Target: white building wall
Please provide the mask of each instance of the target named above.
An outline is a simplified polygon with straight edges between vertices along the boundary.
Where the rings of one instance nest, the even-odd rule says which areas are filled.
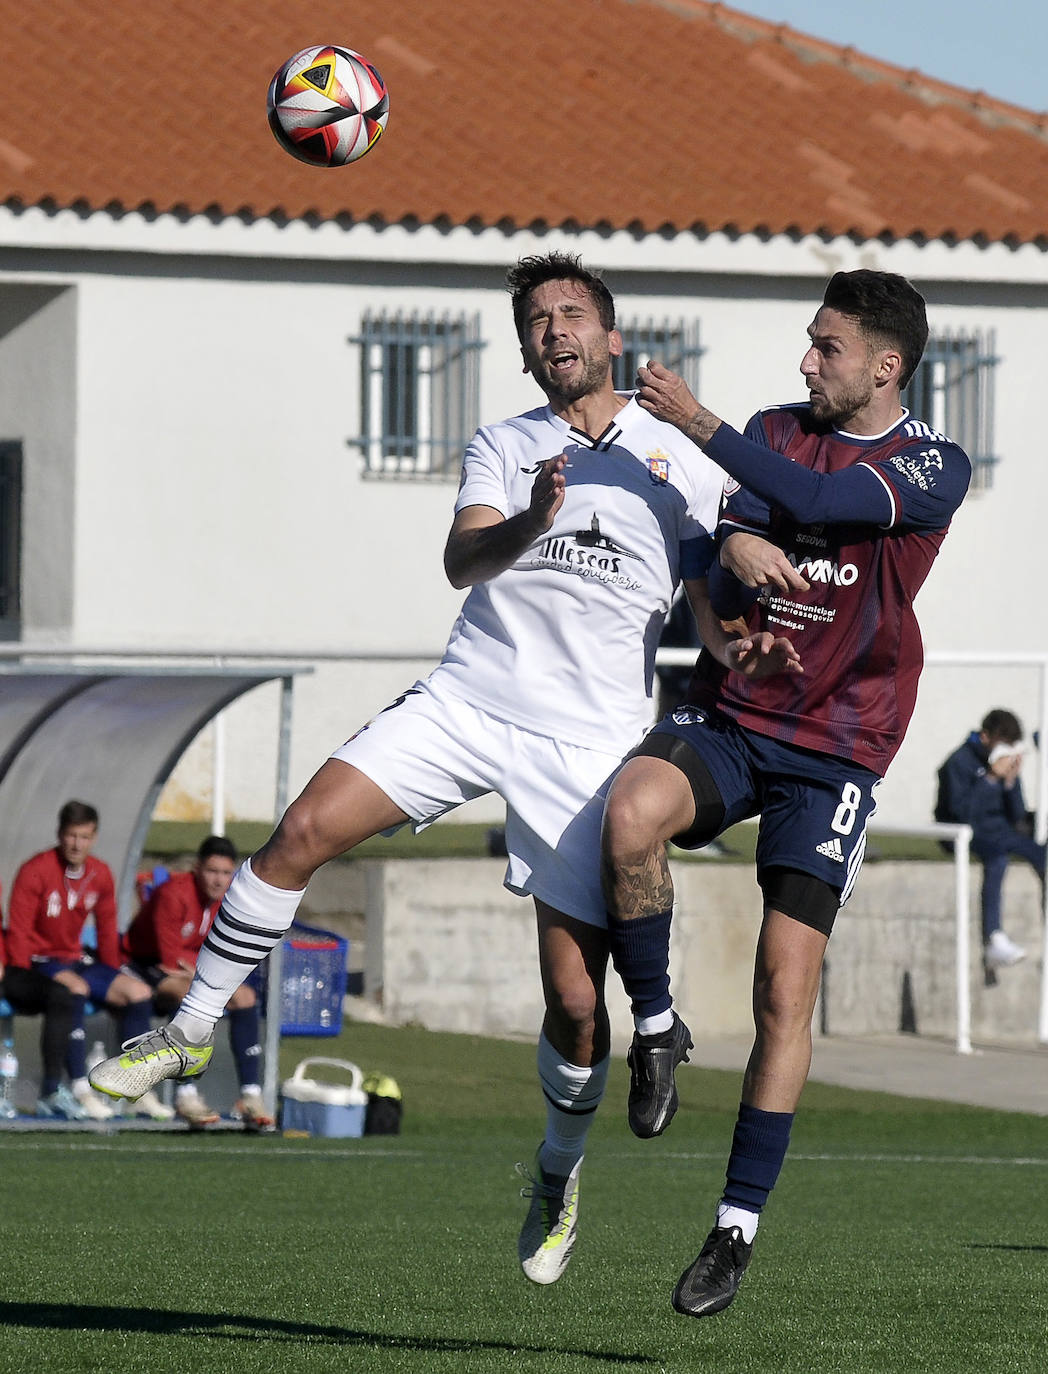
[[[77,304],[75,287],[17,279],[6,285],[0,281],[0,438],[22,443],[23,489],[22,611],[26,622],[42,633],[62,633],[72,620],[75,589],[75,525],[77,433]]]
[[[1048,619],[1038,601],[1040,513],[1048,496],[1048,470],[1037,448],[1041,344],[1048,326],[1048,264],[1035,250],[825,244],[816,240],[635,240],[627,235],[536,236],[290,226],[89,220],[0,214],[0,279],[23,280],[5,267],[5,250],[23,236],[39,249],[32,280],[76,288],[66,332],[76,339],[77,394],[61,400],[55,423],[76,422],[74,609],[67,625],[42,617],[26,631],[88,646],[195,648],[217,653],[419,654],[415,662],[325,664],[298,686],[291,783],[296,792],[329,751],[433,662],[462,598],[442,577],[441,552],[452,513],[455,484],[363,480],[359,452],[347,444],[359,428],[359,351],[348,343],[367,308],[482,313],[481,420],[492,420],[539,403],[538,389],[523,375],[503,282],[505,267],[521,253],[565,246],[608,270],[622,317],[695,315],[702,325],[702,399],[737,426],[758,406],[804,395],[798,365],[822,284],[837,267],[875,266],[912,275],[929,298],[932,327],[997,329],[997,472],[992,490],[970,496],[917,604],[929,650],[1048,650]],[[882,819],[924,821],[930,809],[934,766],[992,704],[1013,704],[1028,721],[1040,707],[1031,671],[928,669],[913,730],[882,794]],[[276,694],[267,688],[229,712],[229,812],[235,816],[265,816],[271,810]],[[173,814],[204,813],[209,805],[210,740],[206,733],[180,767],[162,803]],[[31,378],[24,387],[26,414],[42,406]]]

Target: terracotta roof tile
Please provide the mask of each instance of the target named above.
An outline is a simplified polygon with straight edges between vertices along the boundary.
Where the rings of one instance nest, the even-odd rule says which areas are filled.
[[[0,21],[20,76],[0,111],[0,200],[10,205],[200,214],[514,226],[599,226],[649,232],[664,229],[1036,241],[1048,240],[1048,118],[701,0],[579,0],[553,9],[546,0],[389,0],[380,7],[314,0],[307,9],[272,0],[179,0],[179,4],[145,5],[129,0],[50,0],[46,7],[0,0]],[[264,97],[273,69],[300,46],[329,41],[359,48],[378,65],[391,91],[391,116],[386,134],[366,159],[346,169],[320,170],[299,164],[278,148],[265,123]]]

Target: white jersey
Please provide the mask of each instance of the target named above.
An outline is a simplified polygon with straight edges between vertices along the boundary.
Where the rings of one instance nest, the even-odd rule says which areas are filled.
[[[470,590],[431,682],[499,718],[564,742],[624,754],[652,723],[655,651],[680,577],[706,576],[725,474],[676,428],[651,416],[631,398],[597,440],[574,429],[546,406],[477,431],[466,452],[456,512],[474,504],[492,507],[508,518],[528,508],[538,463],[564,452],[567,458],[565,498],[550,530],[529,546],[511,568]]]

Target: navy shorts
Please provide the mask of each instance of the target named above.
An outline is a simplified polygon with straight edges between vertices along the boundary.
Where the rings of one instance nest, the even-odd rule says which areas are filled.
[[[33,968],[52,979],[60,971],[72,971],[82,978],[88,985],[90,1000],[97,1005],[105,1003],[111,986],[121,970],[99,962],[87,961],[72,962],[55,959],[33,959]]]
[[[705,764],[721,796],[725,811],[721,831],[745,819],[760,815],[756,859],[757,875],[770,868],[783,868],[813,875],[839,893],[841,906],[847,900],[859,872],[865,851],[867,822],[875,811],[875,790],[881,779],[872,771],[854,762],[782,742],[746,729],[723,714],[683,705],[655,725],[651,734],[665,733],[682,739]]]

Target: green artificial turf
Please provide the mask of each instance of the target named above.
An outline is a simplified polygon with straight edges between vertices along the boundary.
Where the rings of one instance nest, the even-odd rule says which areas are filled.
[[[359,845],[348,858],[443,858],[486,857],[489,853],[488,840],[492,825],[443,823],[432,826],[415,836],[407,827],[390,837],[377,836]],[[192,854],[209,832],[206,822],[154,822],[148,831],[145,852],[152,859],[176,859]],[[947,860],[935,839],[878,833],[869,836],[865,863],[881,860]],[[720,839],[718,851],[698,855],[675,849],[671,853],[675,861],[753,864],[757,829],[755,823],[746,822],[730,828]],[[265,842],[272,830],[271,823],[258,821],[232,821],[227,833],[243,854],[251,854]]]
[[[717,1317],[696,1321],[675,1315],[668,1302],[674,1281],[702,1244],[720,1188],[738,1092],[738,1075],[684,1067],[678,1073],[683,1106],[667,1134],[654,1142],[636,1141],[625,1126],[626,1067],[616,1061],[584,1165],[579,1246],[564,1279],[545,1290],[528,1284],[518,1269],[514,1243],[524,1209],[513,1161],[530,1159],[543,1128],[531,1045],[351,1024],[339,1039],[283,1042],[283,1072],[308,1053],[343,1055],[397,1077],[406,1101],[401,1135],[348,1141],[220,1134],[27,1135],[0,1131],[5,1249],[0,1307],[0,1370],[137,1372],[384,1371],[574,1374],[645,1371],[805,1374],[815,1371],[1041,1371],[1048,1368],[1048,1149],[1042,1118],[808,1085],[790,1155],[761,1227],[752,1265],[735,1306]]]

